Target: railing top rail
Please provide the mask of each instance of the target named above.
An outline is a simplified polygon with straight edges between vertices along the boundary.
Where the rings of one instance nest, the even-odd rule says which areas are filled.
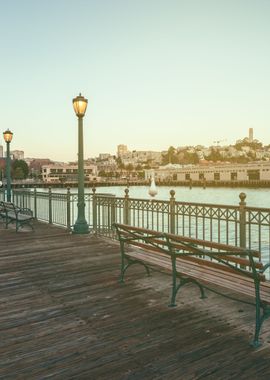
[[[132,201],[136,201],[154,203],[161,203],[168,204],[169,202],[169,200],[150,199],[142,198],[136,198],[128,197],[129,200]],[[116,197],[114,198],[118,200],[121,199],[119,200],[127,199],[125,197]]]
[[[175,201],[175,205],[179,205],[199,207],[211,207],[227,209],[232,209],[236,210],[240,209],[238,204],[234,205],[205,203],[193,202],[179,201]],[[127,198],[131,201],[149,202],[158,203],[162,203],[167,204],[171,201],[167,200],[155,199],[137,198],[129,197]],[[106,194],[95,194],[98,199],[98,197],[107,198],[112,198],[112,197],[116,200],[122,200],[126,199],[125,197],[117,196],[116,196],[112,194],[104,193]],[[248,206],[244,208],[248,211],[254,211],[269,212],[270,214],[270,208],[265,208]]]
[[[266,208],[256,207],[248,206],[247,208],[246,206],[246,211],[250,211],[265,212],[269,212],[270,214],[270,208]]]
[[[239,207],[239,205],[234,205],[218,204],[204,203],[194,202],[176,201],[175,200],[176,205],[179,204],[189,206],[203,206],[208,207],[223,208],[234,209],[238,209]]]
[[[111,198],[113,198],[111,197],[115,198],[115,194],[107,193],[95,193],[96,198],[97,197],[101,197],[106,198],[106,197]],[[93,195],[93,193],[91,193],[89,194]]]

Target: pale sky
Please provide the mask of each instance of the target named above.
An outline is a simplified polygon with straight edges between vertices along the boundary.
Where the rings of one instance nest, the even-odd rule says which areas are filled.
[[[77,156],[77,119],[72,108],[72,99],[81,92],[89,101],[84,121],[84,158],[96,156],[100,153],[116,153],[117,144],[126,144],[130,150],[166,150],[169,146],[198,145],[212,145],[215,140],[227,140],[222,144],[229,144],[248,135],[248,128],[254,128],[254,138],[270,145],[270,0],[45,0],[0,0],[0,31],[1,35],[0,72],[0,121],[2,132],[8,127],[14,134],[11,149],[25,150],[25,157],[38,157],[66,161],[75,160]],[[4,145],[1,132],[0,145]]]

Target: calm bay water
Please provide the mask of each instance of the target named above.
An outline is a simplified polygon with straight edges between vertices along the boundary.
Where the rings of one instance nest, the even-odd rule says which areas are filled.
[[[157,187],[158,193],[155,197],[155,199],[165,200],[169,200],[170,196],[170,191],[172,188],[175,192],[176,201],[194,202],[203,203],[236,205],[240,202],[239,195],[242,191],[247,195],[246,200],[247,206],[270,208],[270,189],[260,188],[253,189],[247,188],[208,188],[204,189],[199,187],[194,187],[191,189],[182,186],[176,187],[161,186]],[[141,198],[148,199],[152,198],[148,194],[149,187],[143,186],[129,186],[129,196],[133,198]],[[121,197],[125,195],[124,191],[125,187],[118,186],[114,187],[98,187],[97,192],[114,194]]]

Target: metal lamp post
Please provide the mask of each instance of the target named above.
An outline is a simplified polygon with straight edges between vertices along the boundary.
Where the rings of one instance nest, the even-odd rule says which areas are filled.
[[[75,225],[74,223],[73,232],[75,234],[84,234],[89,233],[89,227],[85,218],[85,211],[84,188],[84,166],[83,143],[83,118],[85,114],[87,106],[88,100],[79,94],[80,95],[73,99],[73,104],[74,110],[78,118],[78,205],[77,203],[78,210],[77,219]]]
[[[13,133],[8,129],[3,133],[3,136],[7,146],[6,163],[6,171],[7,189],[7,201],[10,202],[11,202],[11,172],[10,153],[10,142],[11,142],[13,137]]]

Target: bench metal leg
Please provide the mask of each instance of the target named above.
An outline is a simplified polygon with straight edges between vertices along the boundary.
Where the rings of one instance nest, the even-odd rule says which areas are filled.
[[[193,283],[198,286],[200,290],[201,296],[200,298],[203,299],[207,298],[206,294],[205,296],[205,292],[203,286],[197,281],[191,278],[182,278],[181,276],[179,284],[177,286],[173,286],[171,302],[169,306],[172,307],[176,306],[176,304],[175,302],[177,293],[181,287],[188,283]]]
[[[121,274],[119,280],[121,283],[125,282],[124,278],[126,270],[132,265],[137,264],[141,264],[145,269],[148,276],[150,276],[150,272],[149,268],[146,264],[141,261],[137,260],[132,260],[128,258],[127,257],[128,263],[125,265],[121,264]]]
[[[17,233],[20,227],[22,228],[24,225],[29,225],[27,226],[31,227],[32,231],[34,231],[34,228],[31,222],[29,221],[21,222],[23,221],[16,221],[16,231]]]
[[[255,289],[255,303],[256,301],[255,307],[256,311],[255,322],[255,330],[254,339],[249,343],[252,347],[256,348],[260,347],[261,343],[260,344],[259,337],[261,328],[264,321],[270,317],[270,306],[262,302],[260,296],[260,279],[256,271],[256,270],[253,257],[249,253],[249,257],[253,274],[254,285]],[[267,269],[268,265],[267,264],[263,270]],[[262,313],[261,311],[262,308]]]
[[[269,305],[268,305],[261,303],[260,299],[259,286],[259,282],[256,281],[255,285],[256,303],[256,314],[255,331],[254,338],[250,343],[251,347],[257,348],[261,346],[261,341],[260,343],[259,337],[262,325],[264,321],[270,317],[270,309]],[[263,311],[262,313],[261,311],[261,307]]]
[[[171,307],[175,307],[176,305],[176,295],[180,288],[186,284],[191,282],[195,284],[199,287],[202,299],[206,298],[206,297],[203,286],[196,280],[191,278],[185,277],[183,277],[177,273],[176,262],[176,256],[172,254],[171,258],[172,266],[172,290],[171,303],[168,305]],[[179,277],[180,281],[178,285],[177,284],[177,277]]]
[[[125,266],[125,261],[124,246],[124,242],[122,241],[120,241],[120,245],[121,259],[121,272],[119,280],[120,283],[123,283],[124,281],[124,274],[126,269]]]

